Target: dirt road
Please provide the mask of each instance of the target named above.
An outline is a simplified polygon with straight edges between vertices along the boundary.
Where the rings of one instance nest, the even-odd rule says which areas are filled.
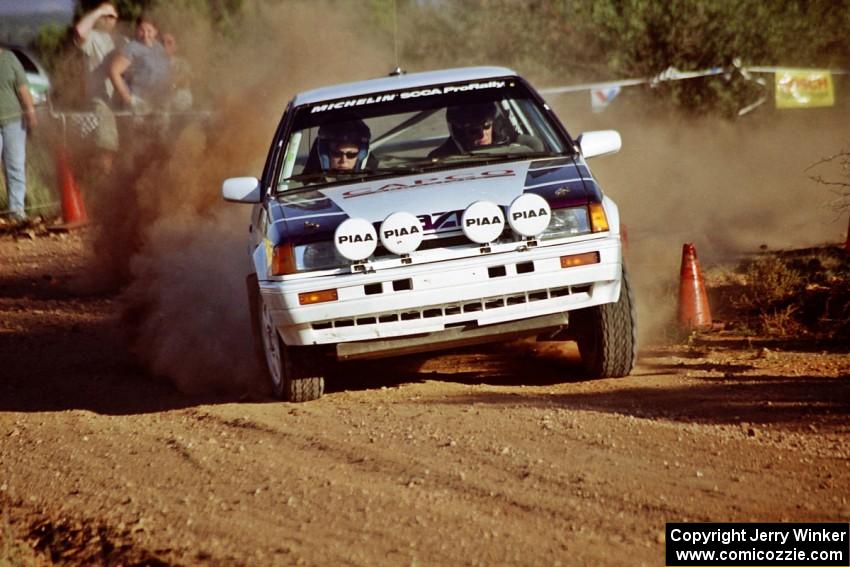
[[[715,334],[682,346],[644,347],[634,376],[618,380],[584,381],[578,372],[575,352],[549,344],[528,344],[348,367],[318,402],[296,405],[275,402],[256,391],[237,396],[200,398],[182,395],[166,380],[152,376],[122,343],[114,296],[80,293],[74,284],[84,260],[78,236],[0,242],[0,561],[75,564],[379,565],[515,564],[520,565],[660,565],[663,561],[665,521],[850,521],[850,360],[847,350],[773,343]]]

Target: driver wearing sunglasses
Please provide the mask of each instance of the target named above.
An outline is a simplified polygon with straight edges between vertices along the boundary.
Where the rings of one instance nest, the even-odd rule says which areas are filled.
[[[490,146],[495,143],[494,124],[497,113],[496,103],[488,102],[449,107],[446,111],[446,119],[450,135],[441,145],[429,154],[429,158],[436,158],[466,153],[476,149]]]
[[[352,170],[355,168],[360,151],[359,146],[355,144],[343,141],[344,142],[331,142],[329,150],[330,166],[330,170]]]
[[[318,133],[318,147],[320,163],[323,171],[352,171],[361,169],[368,153],[371,132],[367,125],[360,119],[352,119],[346,121],[327,124],[321,126]]]

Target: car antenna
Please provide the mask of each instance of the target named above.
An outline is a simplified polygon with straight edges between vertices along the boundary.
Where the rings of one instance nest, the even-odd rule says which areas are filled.
[[[393,31],[394,47],[395,65],[395,69],[390,72],[390,76],[399,76],[406,73],[400,66],[399,59],[398,36],[397,13],[397,4],[396,0],[393,0]]]

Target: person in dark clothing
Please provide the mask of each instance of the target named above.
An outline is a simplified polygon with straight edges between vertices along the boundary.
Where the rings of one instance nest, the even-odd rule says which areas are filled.
[[[506,137],[499,132],[496,122],[498,109],[495,102],[482,103],[448,107],[446,111],[446,118],[450,135],[441,145],[428,154],[428,158],[436,158],[467,153],[476,149],[507,141]]]

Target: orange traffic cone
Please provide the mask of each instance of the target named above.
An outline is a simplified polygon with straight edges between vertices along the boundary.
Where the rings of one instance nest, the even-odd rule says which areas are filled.
[[[68,161],[67,155],[63,147],[56,151],[56,170],[59,187],[64,223],[55,227],[59,229],[70,229],[83,226],[88,223],[88,219],[82,196],[76,182]]]
[[[693,243],[686,243],[683,248],[680,276],[679,301],[679,323],[683,328],[691,329],[711,326],[712,320],[705,285]]]

